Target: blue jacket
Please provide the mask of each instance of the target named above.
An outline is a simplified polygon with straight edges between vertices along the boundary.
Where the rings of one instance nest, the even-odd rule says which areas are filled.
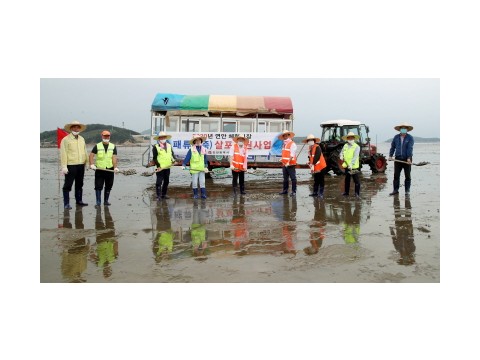
[[[392,141],[390,150],[389,155],[391,158],[395,153],[395,158],[399,160],[405,160],[409,158],[412,159],[413,153],[414,137],[407,133],[403,141],[403,145],[402,147],[401,136],[402,135],[398,134],[394,136]]]

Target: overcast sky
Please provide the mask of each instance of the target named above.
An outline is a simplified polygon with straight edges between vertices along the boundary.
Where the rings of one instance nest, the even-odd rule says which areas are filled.
[[[337,119],[350,119],[364,122],[370,126],[372,140],[383,141],[393,136],[396,132],[393,127],[404,121],[410,123],[414,128],[412,135],[423,137],[440,137],[440,80],[435,78],[419,79],[320,79],[313,78],[241,79],[237,78],[217,79],[54,79],[44,78],[40,80],[41,88],[40,94],[41,108],[40,131],[54,130],[75,119],[87,124],[100,123],[128,128],[140,132],[150,127],[150,108],[156,94],[160,92],[196,95],[286,96],[292,99],[295,119],[294,124],[294,132],[298,135],[306,135],[311,133],[319,137],[321,121]]]

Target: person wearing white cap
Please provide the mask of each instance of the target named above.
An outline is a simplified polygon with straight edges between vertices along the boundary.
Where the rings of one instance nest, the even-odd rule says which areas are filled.
[[[283,166],[282,165],[283,183],[283,190],[278,194],[283,195],[288,194],[289,178],[290,178],[292,185],[292,191],[290,196],[296,196],[297,181],[296,176],[296,172],[297,158],[296,154],[297,146],[293,140],[292,140],[295,135],[292,131],[285,130],[277,137],[284,142],[282,148],[282,157],[281,161]]]
[[[156,192],[157,200],[168,199],[167,192],[169,183],[170,171],[171,166],[175,163],[175,155],[171,144],[166,141],[171,138],[171,135],[167,135],[165,132],[161,131],[153,139],[158,141],[153,147],[152,152],[153,156],[153,160],[156,166]]]
[[[404,122],[399,125],[394,127],[395,130],[399,131],[399,134],[395,135],[392,141],[388,160],[392,161],[395,154],[395,160],[399,160],[404,162],[395,162],[394,169],[393,192],[388,195],[397,195],[399,192],[401,171],[403,170],[405,178],[404,184],[405,188],[405,195],[409,197],[411,184],[411,166],[413,153],[414,139],[408,132],[413,130],[414,127]]]
[[[323,171],[326,167],[326,162],[319,144],[320,139],[315,137],[313,134],[309,134],[306,139],[301,141],[309,145],[308,157],[308,161],[307,165],[309,165],[311,173],[313,174],[314,179],[313,192],[309,196],[319,197],[319,198],[323,199],[324,191],[324,178],[325,172]]]
[[[80,123],[80,122],[76,120],[65,125],[64,129],[71,133],[63,138],[60,145],[61,163],[61,170],[65,177],[63,189],[64,209],[71,209],[69,201],[69,192],[71,191],[74,181],[75,183],[75,194],[76,204],[80,206],[86,206],[89,204],[82,202],[84,174],[88,159],[84,137],[78,134],[86,129],[86,125]]]
[[[360,146],[354,140],[359,140],[359,136],[354,133],[351,130],[348,134],[342,137],[342,140],[347,141],[344,145],[340,154],[340,159],[343,160],[342,166],[345,170],[345,184],[344,191],[342,195],[346,197],[349,196],[351,176],[353,178],[355,185],[355,197],[360,199],[360,176],[359,178],[360,160],[359,158],[360,154]]]
[[[199,199],[198,189],[198,185],[200,186],[201,198],[206,199],[207,197],[205,183],[205,175],[208,171],[208,163],[207,159],[206,150],[204,146],[202,146],[206,139],[206,137],[199,135],[194,135],[190,141],[191,148],[188,151],[182,164],[182,169],[185,170],[187,165],[190,164],[190,172],[192,176],[192,181],[193,199]]]
[[[90,168],[95,171],[94,187],[96,195],[96,206],[101,206],[101,193],[105,185],[104,201],[104,205],[109,206],[109,197],[114,181],[114,174],[119,172],[117,165],[118,161],[117,156],[117,148],[114,144],[110,142],[111,133],[107,129],[101,132],[102,141],[94,146],[89,156]]]

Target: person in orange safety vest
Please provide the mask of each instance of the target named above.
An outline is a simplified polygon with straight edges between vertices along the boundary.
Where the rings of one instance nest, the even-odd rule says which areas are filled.
[[[325,174],[324,169],[326,169],[326,162],[319,144],[320,139],[315,137],[313,134],[309,134],[306,139],[301,142],[309,145],[308,159],[308,163],[310,170],[313,175],[314,180],[313,191],[309,196],[314,196],[323,199],[324,189],[324,176]]]
[[[245,185],[244,181],[245,173],[247,170],[247,147],[250,140],[242,136],[237,136],[232,139],[234,143],[230,150],[229,156],[230,162],[230,168],[232,171],[232,184],[234,196],[236,196],[238,188],[237,187],[238,181],[240,186],[240,194],[245,196]]]
[[[292,185],[292,190],[290,196],[296,196],[297,181],[296,176],[296,171],[297,159],[296,154],[297,146],[293,140],[292,140],[295,135],[293,132],[285,130],[284,132],[277,137],[281,140],[283,140],[282,155],[281,161],[283,166],[282,165],[283,183],[283,190],[278,194],[283,195],[288,194],[289,178],[290,178]]]

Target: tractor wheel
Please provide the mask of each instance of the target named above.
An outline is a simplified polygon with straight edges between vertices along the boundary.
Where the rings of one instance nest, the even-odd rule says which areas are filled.
[[[328,162],[329,164],[330,170],[331,170],[337,175],[344,175],[345,171],[343,167],[342,166],[343,161],[340,159],[340,155],[342,148],[336,148],[332,153]]]
[[[379,154],[374,154],[376,155],[373,155],[371,160],[370,163],[369,162],[372,173],[383,173],[385,172],[387,167],[387,163],[386,159],[383,155]]]

